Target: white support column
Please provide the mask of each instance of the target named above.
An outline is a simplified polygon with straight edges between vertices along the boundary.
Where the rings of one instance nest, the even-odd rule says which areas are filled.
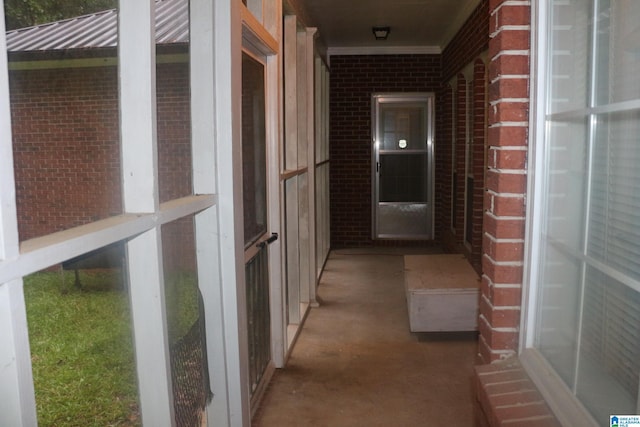
[[[315,57],[315,118],[315,149],[316,193],[316,243],[316,283],[319,278],[329,251],[329,193],[328,189],[329,177],[329,163],[324,162],[329,159],[328,140],[328,70],[320,56]]]
[[[322,141],[324,152],[323,160],[330,161],[330,150],[329,137],[330,121],[329,104],[330,82],[330,76],[328,68],[323,64],[323,104],[323,117],[324,119],[322,123],[323,129],[323,137]],[[324,234],[324,257],[325,261],[328,256],[330,249],[331,222],[330,221],[330,190],[329,186],[330,178],[330,162],[326,168],[325,189],[325,194],[324,221],[325,225]]]
[[[316,241],[315,246],[316,254],[314,276],[314,289],[317,289],[317,285],[321,274],[323,264],[324,240],[324,231],[325,227],[324,222],[324,166],[317,164],[323,160],[322,146],[323,148],[323,116],[322,91],[324,80],[324,75],[322,65],[322,60],[319,56],[315,56],[314,63],[315,76],[314,87],[314,136],[315,140],[314,151],[314,160],[313,165],[315,176],[315,202],[316,206],[315,211],[316,218],[315,223],[315,237]],[[317,304],[317,292],[314,296]]]
[[[191,138],[193,157],[193,185],[195,194],[211,194],[216,192],[215,119],[215,90],[214,86],[215,60],[214,35],[214,4],[207,0],[190,0],[190,73],[191,95]],[[211,387],[214,396],[207,410],[208,425],[230,426],[229,396],[227,390],[227,372],[224,320],[223,292],[220,271],[219,237],[217,207],[215,206],[195,215],[195,236],[197,251],[198,281],[205,309],[205,325],[209,374]]]
[[[27,322],[22,280],[16,279],[6,283],[0,283],[0,426],[28,426],[37,425],[37,421],[29,345]],[[7,52],[5,33],[4,4],[0,1],[0,261],[14,259],[18,256],[19,250],[13,166],[11,121],[9,94]]]
[[[307,167],[307,171],[301,173],[298,177],[298,243],[300,302],[305,303],[309,302],[310,287],[309,274],[310,269],[309,256],[311,252],[310,247],[310,221],[312,217],[309,208],[309,195],[314,193],[309,184],[309,177],[313,166],[308,163],[309,135],[314,127],[309,128],[308,111],[308,98],[313,95],[308,92],[308,82],[310,78],[308,66],[307,57],[308,48],[306,31],[298,31],[296,35],[297,41],[296,66],[297,100],[297,146],[298,170]]]
[[[279,48],[277,55],[266,56],[266,93],[267,155],[269,227],[269,232],[276,232],[279,236],[283,236],[282,227],[283,194],[281,190],[280,174],[282,150],[281,145],[283,140],[282,125],[282,50]],[[284,295],[285,277],[283,265],[283,258],[285,245],[282,237],[269,246],[269,273],[271,313],[272,360],[276,368],[282,368],[285,364],[286,342],[287,331]],[[280,0],[272,0],[265,4],[265,27],[276,40],[282,40],[283,23],[282,16],[282,5]]]
[[[139,384],[139,395],[142,418],[144,425],[161,426],[174,426],[174,410],[171,383],[171,371],[166,322],[166,313],[160,239],[160,229],[156,228],[139,235],[128,243],[130,294],[134,332],[136,361]]]
[[[298,168],[298,138],[297,65],[297,18],[293,14],[284,17],[284,44],[283,48],[284,60],[284,75],[285,89],[284,93],[285,135],[284,147],[285,155],[285,170],[295,172]],[[299,282],[300,278],[299,237],[298,233],[299,225],[298,208],[299,204],[298,189],[298,178],[297,174],[286,181],[284,187],[286,201],[285,205],[287,276],[288,306],[289,324],[298,324],[300,320],[300,289]]]
[[[18,253],[18,236],[13,165],[13,156],[9,89],[8,76],[7,49],[5,36],[4,9],[0,7],[0,260],[14,258]],[[4,3],[0,0],[0,6]]]
[[[158,205],[157,148],[156,91],[155,36],[155,2],[151,0],[134,2],[121,1],[119,13],[119,67],[120,113],[123,190],[124,205],[126,213],[156,212]]]
[[[296,120],[297,130],[296,134],[297,154],[297,168],[299,169],[308,165],[308,158],[307,154],[308,146],[308,140],[307,135],[309,131],[308,126],[308,113],[307,115],[309,93],[307,93],[308,87],[307,83],[309,78],[307,56],[307,35],[306,31],[296,31],[295,35],[296,37],[297,47],[295,55],[296,97],[296,104],[295,104],[297,115]],[[287,84],[287,80],[285,80],[285,85]]]
[[[285,170],[295,170],[298,168],[297,121],[297,76],[296,72],[297,62],[297,20],[295,15],[288,15],[284,17],[284,44],[283,48],[284,60],[284,84],[285,88],[284,95],[285,135]]]
[[[315,154],[316,150],[315,129],[316,123],[315,102],[315,87],[317,76],[315,72],[315,40],[317,33],[317,28],[307,28],[305,36],[306,42],[306,56],[305,56],[307,76],[306,98],[307,140],[308,189],[308,216],[309,240],[308,271],[307,269],[309,287],[308,296],[309,301],[312,306],[318,306],[316,291],[317,280],[316,275],[317,265],[316,261],[317,257],[316,252],[317,227],[316,202],[317,193],[316,188],[316,179]]]
[[[202,295],[205,308],[205,316],[207,351],[210,383],[213,398],[207,410],[208,425],[230,426],[230,415],[227,371],[223,292],[220,271],[219,258],[220,260],[217,209],[212,208],[195,215],[195,220],[197,255],[198,259],[198,282]]]
[[[191,93],[191,136],[192,152],[198,154],[193,156],[193,180],[194,194],[216,194],[216,173],[215,136],[216,132],[215,119],[215,90],[214,86],[215,68],[214,27],[214,6],[210,0],[190,0],[190,71]]]
[[[322,60],[319,56],[315,56],[315,71],[316,75],[315,86],[315,136],[316,140],[315,149],[315,154],[316,162],[324,161],[323,144],[323,99],[324,77],[324,70]],[[313,166],[316,166],[315,162]]]
[[[37,426],[35,399],[31,366],[27,322],[22,280],[18,279],[0,285],[0,337],[0,426]]]
[[[217,159],[217,176],[219,248],[220,277],[222,289],[223,314],[229,406],[229,426],[249,426],[251,422],[249,398],[247,325],[245,287],[242,188],[241,124],[242,32],[241,12],[242,2],[234,0],[214,1],[214,49],[215,133]],[[219,423],[209,417],[211,425]]]
[[[285,181],[285,189],[286,201],[285,206],[286,228],[287,278],[288,302],[288,324],[299,324],[301,319],[300,306],[300,288],[299,283],[300,275],[299,264],[300,256],[299,258],[298,213],[299,198],[298,195],[298,176],[295,176]]]
[[[124,211],[128,213],[156,212],[159,206],[158,197],[156,113],[155,1],[120,1],[119,20],[119,57],[118,64],[120,99],[121,151]],[[145,425],[162,426],[171,426],[175,424],[174,417],[170,360],[166,324],[166,314],[160,228],[156,227],[130,240],[127,246],[131,305],[140,401],[142,419]]]

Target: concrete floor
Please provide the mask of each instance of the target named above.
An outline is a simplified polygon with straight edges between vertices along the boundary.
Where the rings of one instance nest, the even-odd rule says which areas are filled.
[[[473,396],[471,378],[477,345],[476,333],[430,335],[410,333],[403,279],[403,258],[398,251],[384,250],[340,250],[331,253],[318,290],[322,306],[311,310],[286,367],[276,371],[252,424],[257,427],[314,426],[450,426],[473,427]]]

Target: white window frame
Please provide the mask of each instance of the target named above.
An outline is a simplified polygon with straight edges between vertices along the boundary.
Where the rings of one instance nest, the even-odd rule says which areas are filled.
[[[528,173],[526,219],[526,243],[525,248],[520,333],[519,356],[523,366],[541,393],[562,426],[598,426],[596,420],[577,398],[548,362],[534,346],[536,330],[536,310],[540,279],[538,268],[540,264],[541,235],[545,197],[544,192],[545,157],[546,119],[548,72],[548,61],[543,47],[548,46],[547,27],[552,24],[547,19],[550,0],[531,3],[531,17],[530,110],[528,158]]]
[[[539,47],[547,45],[547,1],[531,3],[531,19],[530,110],[528,160],[528,182],[527,186],[528,202],[526,208],[526,240],[529,244],[525,245],[521,325],[520,330],[520,359],[523,366],[560,422],[564,426],[597,426],[596,422],[586,409],[575,397],[570,390],[550,365],[534,347],[535,329],[535,312],[539,279],[537,267],[540,261],[540,234],[543,218],[539,213],[542,209],[544,168],[542,146],[537,143],[545,137],[545,116],[547,73],[547,60],[544,54],[538,55]]]

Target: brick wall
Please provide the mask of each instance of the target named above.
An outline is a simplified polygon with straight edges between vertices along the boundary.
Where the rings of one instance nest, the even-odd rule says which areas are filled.
[[[483,279],[479,326],[480,338],[478,362],[486,363],[513,355],[517,350],[523,266],[526,176],[526,155],[528,120],[529,28],[530,14],[528,1],[514,0],[484,0],[442,54],[442,88],[437,94],[436,185],[438,208],[436,212],[437,236],[447,241],[446,231],[451,225],[451,162],[454,157],[460,166],[460,155],[451,151],[452,128],[456,128],[459,142],[460,128],[452,124],[452,119],[461,119],[450,103],[458,92],[445,84],[469,63],[474,63],[473,103],[475,108],[473,131],[478,144],[473,147],[474,196],[473,201],[472,259],[481,255]],[[332,57],[331,83],[332,243],[334,247],[370,244],[371,204],[370,93],[378,91],[435,90],[407,86],[393,73],[398,62],[394,57]],[[480,78],[489,84],[487,99],[481,100]],[[458,211],[464,208],[464,200],[458,196],[456,203],[456,229],[460,220]],[[478,201],[479,187],[483,194],[483,212],[480,226]],[[488,67],[478,62],[478,55],[488,50]],[[488,129],[478,125],[482,119],[488,121]],[[478,233],[482,238],[482,250],[478,252]],[[437,89],[439,83],[433,79],[428,85]],[[452,240],[459,245],[461,237],[456,235]],[[457,186],[465,185],[459,176]],[[407,71],[402,77],[411,77]],[[387,84],[392,77],[394,85]]]
[[[462,250],[463,223],[460,223],[460,236],[445,235],[446,230],[451,228],[450,218],[452,206],[451,201],[451,142],[452,111],[450,90],[445,87],[447,82],[481,53],[488,49],[489,33],[489,0],[483,0],[473,12],[459,32],[451,41],[441,55],[337,56],[331,57],[331,135],[331,227],[333,247],[369,245],[374,244],[371,238],[371,114],[370,97],[372,92],[436,91],[436,138],[435,151],[436,167],[435,190],[435,241],[449,240],[454,244],[449,246],[451,250]],[[480,213],[482,209],[478,196],[483,190],[485,184],[479,182],[474,197],[474,239],[469,256],[479,271],[482,221]],[[464,199],[455,202],[464,219]],[[401,242],[375,241],[375,244],[397,244]],[[484,169],[485,158],[483,154],[481,166],[474,167],[474,174],[478,167]],[[458,186],[462,189],[460,197],[464,198],[464,184]],[[464,172],[457,178],[464,181]]]
[[[491,39],[489,45],[489,95],[490,111],[489,115],[487,189],[485,200],[483,256],[483,271],[479,325],[480,333],[478,362],[486,363],[512,356],[517,351],[520,315],[525,227],[526,157],[528,130],[530,6],[529,1],[500,0],[490,0],[490,27]]]
[[[443,81],[448,81],[481,53],[487,50],[489,38],[489,0],[482,0],[458,32],[449,43],[444,50],[442,54]]]
[[[455,94],[455,144],[453,153],[455,166],[454,171],[454,190],[452,194],[453,202],[452,212],[453,228],[455,231],[454,240],[457,247],[453,248],[461,251],[464,239],[465,199],[466,163],[466,148],[467,118],[467,82],[464,75],[460,74],[457,77],[457,82]]]
[[[372,245],[371,232],[371,176],[372,172],[371,121],[371,95],[376,92],[439,92],[441,83],[441,55],[357,55],[353,56],[331,56],[330,102],[330,147],[331,169],[330,175],[331,213],[331,244],[333,248]],[[401,242],[379,242],[383,244],[400,244]]]
[[[560,427],[560,424],[538,390],[521,365],[517,358],[513,357],[490,365],[477,366],[475,370],[475,385],[477,401],[476,408],[476,427],[506,427],[510,426],[527,427]]]
[[[489,34],[489,1],[485,0],[480,3],[442,53],[444,86],[440,96],[441,109],[445,115],[452,115],[451,121],[443,121],[439,128],[438,149],[441,153],[440,171],[442,194],[442,204],[440,221],[443,225],[442,234],[442,244],[447,251],[464,253],[477,271],[481,273],[482,244],[483,204],[485,186],[486,151],[486,121],[488,105],[486,97],[487,76],[485,63],[479,57],[488,50]],[[467,155],[465,144],[469,132],[471,146]],[[452,167],[453,161],[455,165],[455,184]],[[472,191],[465,192],[472,187]]]
[[[10,86],[18,223],[20,239],[25,240],[118,214],[122,211],[120,184],[120,154],[118,144],[118,105],[116,71],[115,66],[106,68],[20,71],[10,71]]]
[[[483,233],[484,196],[486,184],[485,172],[486,168],[487,102],[487,81],[486,66],[482,60],[476,58],[473,68],[472,113],[472,127],[471,166],[470,171],[473,176],[474,185],[468,214],[472,219],[470,228],[466,237],[470,247],[469,252],[469,257],[476,270],[480,271],[481,265]]]
[[[454,113],[453,102],[454,90],[447,82],[440,93],[437,102],[439,106],[437,121],[438,122],[435,149],[435,159],[438,170],[435,181],[436,185],[436,193],[441,195],[436,200],[435,206],[436,210],[436,223],[440,224],[438,238],[442,241],[444,234],[444,230],[449,230],[452,226],[452,170],[451,166],[452,162],[452,142],[454,130]]]
[[[192,194],[192,179],[190,117],[190,95],[188,67],[186,63],[160,64],[156,74],[157,98],[157,122],[159,177],[159,197],[162,202]]]
[[[117,67],[10,71],[10,89],[19,237],[25,240],[81,225],[122,213],[118,112]],[[191,194],[191,165],[188,69],[186,64],[163,64],[158,66],[157,79],[158,156],[160,200],[164,201]],[[182,233],[193,233],[186,225]],[[171,239],[167,237],[166,246],[172,246]]]

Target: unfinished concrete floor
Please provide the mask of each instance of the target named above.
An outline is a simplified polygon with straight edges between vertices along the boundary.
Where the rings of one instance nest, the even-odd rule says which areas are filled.
[[[473,395],[471,379],[477,343],[476,334],[431,335],[410,333],[403,279],[403,258],[401,253],[378,250],[340,250],[331,253],[318,290],[322,306],[311,310],[286,367],[276,372],[252,424],[257,427],[284,426],[473,426]]]

